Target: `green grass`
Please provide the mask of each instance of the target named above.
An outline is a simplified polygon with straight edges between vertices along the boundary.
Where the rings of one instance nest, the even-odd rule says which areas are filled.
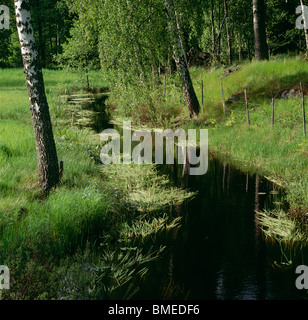
[[[286,100],[276,99],[275,104],[275,123],[273,129],[271,125],[271,117],[272,113],[271,98],[278,92],[295,87],[299,88],[300,81],[304,84],[308,84],[308,64],[300,57],[262,62],[244,63],[241,68],[224,78],[224,87],[226,99],[235,94],[242,94],[240,100],[228,105],[227,116],[225,120],[222,115],[222,101],[206,102],[206,110],[209,124],[210,122],[209,141],[210,149],[221,156],[227,156],[244,169],[249,167],[260,172],[281,183],[287,190],[291,208],[306,211],[308,207],[308,141],[303,136],[302,113],[302,98],[294,98]],[[192,72],[194,79],[203,79],[206,92],[218,100],[221,94],[219,81],[223,71],[219,69],[211,73],[196,70]],[[243,94],[243,88],[247,87],[251,126],[248,125]],[[217,109],[221,116],[217,118]]]
[[[275,215],[265,212],[261,221],[267,230],[266,235],[273,238],[280,239],[283,232],[288,233],[288,237],[282,237],[282,241],[290,242],[290,235],[298,233],[294,229],[294,218],[299,219],[301,225],[308,210],[308,138],[303,136],[303,126],[302,101],[301,97],[285,100],[275,99],[275,121],[273,129],[271,124],[272,112],[271,100],[275,94],[284,90],[294,88],[299,89],[300,81],[307,89],[308,79],[308,63],[300,56],[293,58],[277,58],[262,62],[243,62],[240,69],[223,78],[225,101],[234,95],[239,95],[239,100],[227,105],[227,115],[224,119],[220,80],[225,69],[220,68],[212,72],[197,68],[192,68],[192,76],[198,96],[201,102],[201,79],[204,83],[205,108],[197,121],[186,121],[183,127],[209,128],[209,148],[217,157],[226,158],[243,171],[256,171],[285,188],[290,208],[289,212],[283,214],[284,226],[291,225],[291,230],[279,230],[281,215]],[[247,88],[251,126],[247,122],[246,108],[243,91]],[[306,106],[308,100],[304,98]],[[268,222],[264,217],[268,216]],[[308,239],[304,235],[302,239]],[[286,219],[291,219],[286,223]]]
[[[118,116],[123,118],[126,101],[129,106],[129,110],[135,110],[134,115],[139,119],[132,119],[135,125],[143,124],[149,127],[187,128],[209,128],[209,148],[219,157],[227,157],[235,164],[243,170],[257,171],[285,187],[292,210],[305,214],[308,210],[308,145],[303,133],[302,101],[300,97],[285,100],[275,99],[275,123],[273,129],[271,125],[272,109],[272,97],[284,90],[299,89],[301,81],[306,95],[308,84],[308,63],[303,56],[288,57],[284,56],[276,56],[267,61],[260,62],[254,61],[244,61],[239,64],[239,68],[223,66],[214,70],[197,67],[191,68],[191,75],[196,93],[200,103],[202,95],[201,90],[203,80],[204,105],[197,120],[189,120],[187,107],[183,108],[183,94],[180,87],[178,77],[171,76],[167,77],[165,100],[163,76],[159,88],[151,89],[143,87],[127,92],[116,90],[112,96],[110,103],[119,105]],[[237,96],[238,100],[226,104],[226,118],[224,118],[221,85],[221,77],[223,81],[225,102],[233,96]],[[248,103],[251,125],[247,124],[246,106],[244,96],[244,89],[247,89]],[[224,77],[224,73],[226,69],[237,70]],[[157,111],[156,116],[152,117],[153,110]],[[173,83],[177,84],[176,90]],[[305,97],[306,106],[308,101]]]
[[[174,77],[167,77],[166,102],[162,98],[164,90],[162,79],[160,88],[152,92],[155,107],[164,106],[166,116],[170,111],[174,117],[168,116],[165,122],[155,121],[153,126],[189,128],[209,128],[209,149],[217,157],[226,158],[243,171],[256,171],[285,188],[290,206],[289,216],[303,217],[308,211],[308,138],[303,137],[302,97],[275,100],[275,123],[273,129],[271,123],[272,119],[272,97],[283,90],[300,89],[300,81],[304,86],[305,95],[307,95],[308,79],[308,63],[303,56],[288,57],[284,56],[271,57],[269,61],[259,62],[255,61],[251,62],[245,61],[240,63],[240,68],[226,76],[223,76],[225,70],[231,68],[233,71],[235,67],[223,67],[213,70],[197,67],[191,68],[191,75],[196,93],[201,104],[202,93],[201,89],[203,80],[204,105],[197,120],[189,120],[187,107],[183,109],[183,96],[179,85],[174,96]],[[221,77],[223,81],[224,95],[226,101],[233,96],[238,96],[238,100],[226,104],[226,118],[224,118],[221,85]],[[244,96],[244,88],[247,92],[251,126],[247,124],[246,106]],[[148,110],[144,107],[142,115],[144,122],[150,122],[144,114]],[[305,98],[307,117],[307,98]],[[141,97],[143,93],[139,90]]]
[[[76,72],[44,70],[45,84],[52,120],[59,160],[64,161],[64,175],[60,186],[43,200],[38,190],[37,164],[35,144],[24,77],[21,69],[0,70],[0,263],[8,265],[11,272],[12,290],[2,294],[1,299],[46,299],[62,297],[90,298],[87,289],[94,284],[100,288],[92,297],[98,298],[110,294],[126,295],[127,291],[112,293],[103,290],[99,280],[107,276],[99,266],[96,276],[84,266],[102,263],[97,254],[97,245],[109,243],[103,260],[114,261],[118,268],[115,272],[121,277],[129,270],[138,277],[144,274],[145,269],[132,269],[136,261],[132,259],[127,270],[119,262],[123,257],[119,251],[119,242],[127,249],[135,242],[150,243],[163,228],[171,229],[179,224],[178,220],[170,220],[167,214],[171,205],[175,206],[194,195],[180,189],[171,189],[166,178],[159,178],[155,166],[100,166],[97,161],[100,149],[99,136],[89,128],[82,128],[72,125],[73,108],[61,99],[62,95],[73,92],[83,92],[85,85],[84,76]],[[178,87],[174,96],[174,78],[168,78],[166,100],[163,99],[163,88],[145,93],[139,90],[127,100],[119,97],[119,105],[126,108],[117,111],[119,116],[130,116],[122,111],[129,107],[138,112],[144,119],[133,119],[136,126],[144,121],[150,126],[193,128],[209,128],[209,149],[218,157],[226,157],[241,169],[247,171],[257,171],[285,187],[291,208],[289,214],[267,215],[270,220],[262,219],[266,228],[275,225],[274,219],[284,219],[282,224],[277,220],[276,226],[292,226],[292,233],[286,231],[288,242],[294,231],[294,224],[286,220],[290,215],[303,217],[308,210],[308,146],[302,132],[301,99],[276,100],[275,127],[271,128],[271,97],[280,90],[298,87],[300,80],[304,84],[308,83],[308,66],[300,57],[263,62],[244,62],[240,69],[223,78],[226,101],[232,95],[241,94],[239,101],[227,105],[227,118],[223,118],[220,83],[223,67],[212,72],[201,68],[192,68],[191,73],[198,97],[201,102],[201,79],[204,83],[205,105],[198,119],[194,121],[189,120],[187,110],[183,110],[183,98]],[[100,71],[92,71],[89,79],[98,87],[109,86]],[[248,92],[251,126],[247,124],[243,94],[244,87]],[[281,229],[266,229],[268,235],[282,235]],[[140,259],[155,256],[155,252],[140,253]],[[114,94],[110,102],[118,103]],[[58,287],[64,288],[60,293]]]
[[[308,240],[307,237],[307,226],[304,228],[300,227],[297,220],[288,216],[286,212],[279,210],[269,212],[267,211],[258,213],[258,219],[260,222],[265,236],[278,242],[292,246],[305,246]]]
[[[88,289],[94,284],[98,286],[100,282],[94,277],[93,264],[100,263],[100,244],[108,239],[110,255],[120,250],[119,242],[130,230],[134,230],[134,238],[131,244],[123,242],[124,246],[138,245],[138,241],[145,242],[145,234],[153,234],[161,216],[164,220],[164,228],[172,228],[176,224],[165,215],[171,205],[175,205],[192,196],[187,191],[167,187],[167,179],[159,179],[155,166],[133,166],[124,165],[101,167],[97,161],[101,145],[99,135],[89,128],[82,128],[72,125],[72,109],[60,96],[69,92],[83,92],[85,84],[79,73],[75,72],[44,70],[45,86],[48,99],[59,160],[64,161],[64,173],[60,185],[46,198],[42,198],[38,186],[36,150],[25,82],[22,70],[18,69],[0,70],[0,263],[8,266],[11,273],[11,291],[1,292],[0,299],[57,299],[61,296],[67,299],[75,298],[100,298],[105,297],[106,292],[96,292],[90,297]],[[98,87],[104,87],[108,85],[100,71],[91,71],[90,80]],[[116,297],[121,298],[123,293],[118,292]],[[111,278],[117,271],[112,269]],[[125,273],[125,266],[121,266],[121,270]],[[140,276],[137,272],[130,275]],[[145,258],[150,254],[146,251]],[[59,288],[65,288],[60,293]],[[84,265],[91,266],[84,269]]]
[[[251,62],[242,62],[239,69],[227,76],[223,77],[223,83],[225,100],[227,100],[233,95],[240,94],[240,103],[236,104],[244,111],[245,110],[244,89],[247,88],[248,98],[249,102],[255,105],[259,104],[264,105],[270,105],[272,97],[277,93],[285,89],[289,89],[295,86],[298,88],[301,81],[304,85],[308,83],[308,66],[301,56],[293,58],[272,59],[268,61],[259,62],[255,61]],[[204,111],[208,116],[213,117],[218,115],[223,116],[222,99],[221,84],[220,80],[223,75],[223,71],[227,68],[220,68],[213,71],[197,68],[192,68],[191,72],[194,84],[200,102],[201,100],[201,82],[203,79],[204,85]],[[230,113],[234,108],[229,106],[226,110]]]

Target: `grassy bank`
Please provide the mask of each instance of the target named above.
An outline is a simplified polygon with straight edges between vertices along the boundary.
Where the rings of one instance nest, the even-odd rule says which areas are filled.
[[[291,96],[287,99],[283,99],[277,94],[291,89],[300,90],[300,81],[303,85],[305,94],[307,94],[308,74],[308,64],[301,56],[290,58],[279,57],[263,62],[245,62],[236,70],[224,76],[225,69],[218,69],[211,72],[193,68],[192,73],[199,97],[201,98],[200,84],[203,79],[205,100],[204,108],[201,118],[208,125],[203,125],[200,121],[188,124],[187,127],[209,127],[209,148],[216,156],[226,158],[243,171],[256,171],[265,176],[285,189],[290,209],[288,213],[280,212],[267,212],[260,215],[262,224],[266,235],[271,238],[288,243],[295,242],[307,243],[308,229],[307,231],[306,215],[308,211],[308,139],[304,138],[303,131],[302,99],[300,95]],[[250,120],[252,124],[248,125],[244,93],[244,89],[247,89]],[[222,94],[220,80],[222,76],[226,106],[226,119],[223,114]],[[272,128],[272,99],[276,95],[275,104],[274,125]]]
[[[67,103],[63,96],[69,93],[84,92],[85,83],[84,77],[74,72],[44,70],[46,90],[50,108],[59,160],[64,161],[64,174],[60,186],[46,198],[42,198],[37,188],[37,162],[34,138],[23,71],[19,69],[0,70],[0,264],[8,265],[11,272],[11,291],[1,291],[1,299],[101,299],[131,297],[136,288],[132,283],[140,283],[146,274],[148,264],[159,256],[164,249],[159,246],[153,247],[153,240],[179,226],[180,218],[171,219],[168,214],[172,207],[177,207],[193,194],[169,186],[168,179],[159,177],[155,166],[141,165],[119,165],[101,166],[98,160],[101,146],[99,135],[89,127],[91,112]],[[308,209],[308,151],[307,138],[303,139],[301,97],[275,100],[275,125],[271,126],[271,97],[282,90],[298,89],[300,80],[305,86],[308,82],[308,64],[300,57],[278,59],[260,63],[243,63],[223,78],[225,100],[232,98],[227,104],[227,115],[223,117],[220,80],[225,71],[223,67],[211,71],[200,68],[191,68],[192,76],[199,100],[201,101],[201,80],[204,85],[204,107],[198,119],[193,121],[189,119],[187,109],[183,109],[183,99],[177,78],[168,77],[165,94],[163,82],[158,89],[139,88],[134,92],[123,93],[119,88],[113,89],[109,104],[117,107],[115,113],[119,119],[126,118],[132,119],[134,126],[144,125],[154,127],[209,128],[209,149],[217,157],[224,157],[244,171],[257,171],[285,188],[290,206],[290,212],[267,212],[260,215],[267,235],[282,240],[307,241],[306,216]],[[91,71],[90,78],[97,88],[108,86],[101,72]],[[243,91],[247,88],[251,125],[247,124]]]
[[[301,222],[305,221],[305,216],[308,211],[308,143],[303,134],[302,100],[300,96],[296,95],[287,99],[281,98],[281,93],[293,89],[299,91],[301,81],[306,95],[308,91],[308,62],[301,56],[294,57],[278,56],[263,62],[250,62],[246,61],[228,68],[223,66],[211,69],[207,69],[192,67],[191,74],[195,88],[200,104],[202,100],[201,88],[203,84],[204,105],[197,120],[189,120],[187,107],[184,107],[183,98],[177,77],[168,77],[165,92],[163,77],[160,87],[147,94],[152,110],[165,108],[165,121],[161,121],[161,116],[154,118],[145,115],[152,114],[144,107],[138,120],[150,126],[193,128],[209,128],[209,149],[217,157],[226,158],[241,169],[245,171],[256,171],[285,188],[290,208],[289,217],[299,218]],[[244,89],[247,90],[249,112],[251,125],[247,123]],[[125,116],[123,112],[123,101],[112,98],[110,102],[121,105],[118,111],[120,117]],[[224,118],[221,86],[221,77],[223,82],[224,95],[226,103],[226,118]],[[274,127],[272,127],[272,99],[275,95],[275,116]],[[134,98],[127,100],[131,108],[141,108]],[[139,96],[145,96],[139,89]],[[168,107],[172,103],[172,110]]]
[[[288,198],[292,208],[307,212],[308,206],[308,146],[307,139],[303,135],[302,97],[297,95],[284,99],[278,94],[292,89],[299,90],[301,81],[306,95],[308,91],[308,64],[302,56],[292,57],[276,56],[269,61],[259,62],[243,62],[239,65],[215,68],[211,70],[195,67],[190,70],[196,92],[200,103],[202,99],[201,87],[203,81],[204,105],[197,120],[189,120],[187,107],[183,108],[183,99],[180,88],[173,85],[179,80],[173,77],[168,77],[165,94],[163,77],[160,87],[147,94],[149,103],[153,110],[165,109],[165,122],[159,117],[154,119],[150,117],[147,108],[136,114],[140,117],[135,122],[140,121],[149,126],[160,127],[204,128],[209,128],[209,148],[218,156],[228,158],[243,169],[256,170],[285,187],[288,193]],[[123,101],[112,96],[109,102],[119,104],[118,113],[119,118],[125,116]],[[143,104],[130,96],[126,101],[126,106],[133,110]],[[246,108],[243,89],[247,90],[250,126],[247,122]],[[226,107],[226,118],[224,118],[221,85],[222,77]],[[275,103],[275,121],[272,129],[272,97],[277,96]],[[141,100],[145,98],[145,94],[140,89],[139,94]],[[172,110],[168,107],[172,103]]]
[[[119,299],[130,296],[138,287],[130,285],[135,281],[140,282],[147,272],[147,264],[158,257],[163,248],[152,248],[154,239],[163,231],[171,230],[180,224],[180,219],[169,219],[170,206],[177,206],[192,195],[180,189],[170,189],[167,179],[159,179],[155,166],[113,165],[104,167],[99,164],[100,140],[98,134],[87,125],[83,127],[72,124],[72,112],[77,111],[71,105],[64,103],[61,97],[69,92],[82,92],[84,85],[83,80],[78,73],[61,71],[44,71],[46,91],[49,103],[59,160],[64,161],[64,172],[60,186],[46,198],[42,198],[38,189],[37,162],[34,138],[23,71],[19,69],[0,70],[0,262],[9,267],[11,275],[10,291],[1,291],[1,299],[102,299],[115,298]],[[101,73],[92,71],[89,79],[95,79],[95,86],[104,88],[107,84]],[[85,115],[79,108],[75,118],[85,120]],[[137,256],[133,248],[139,248]]]
[[[243,168],[253,168],[274,181],[286,188],[291,208],[306,214],[308,207],[308,143],[303,134],[302,100],[300,96],[291,97],[287,99],[275,98],[275,118],[274,127],[272,127],[272,97],[282,91],[293,89],[300,90],[299,82],[303,83],[306,93],[308,80],[308,64],[300,57],[261,62],[245,63],[236,71],[223,78],[225,97],[226,101],[233,96],[238,96],[231,103],[227,104],[227,116],[225,120],[222,115],[211,119],[212,109],[222,111],[222,106],[220,84],[220,77],[223,72],[218,70],[206,74],[193,71],[197,82],[204,79],[206,96],[212,97],[212,102],[206,102],[205,112],[207,112],[210,125],[209,142],[211,150],[220,155],[229,157],[233,162],[237,163]],[[243,90],[247,89],[251,125],[248,125]]]

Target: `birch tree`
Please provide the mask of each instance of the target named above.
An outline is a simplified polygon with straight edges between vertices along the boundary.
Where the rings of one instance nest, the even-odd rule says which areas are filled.
[[[308,29],[307,31],[308,25],[308,21],[306,21],[307,14],[308,16],[307,10],[303,3],[303,0],[300,0],[300,2],[302,13],[303,18],[304,22],[304,30],[306,45],[307,50],[308,48]]]
[[[20,44],[28,92],[30,108],[31,113],[35,139],[38,162],[39,186],[46,193],[59,182],[59,168],[55,143],[54,140],[49,109],[45,92],[44,83],[38,52],[36,47],[30,12],[29,0],[15,0],[15,5],[16,21]]]
[[[177,68],[182,84],[183,88],[184,98],[188,106],[189,112],[191,118],[197,117],[199,113],[200,109],[200,105],[195,92],[187,63],[183,45],[181,38],[179,23],[178,17],[175,5],[173,0],[165,0],[165,6],[167,14],[171,37],[173,41],[173,46],[174,58]]]

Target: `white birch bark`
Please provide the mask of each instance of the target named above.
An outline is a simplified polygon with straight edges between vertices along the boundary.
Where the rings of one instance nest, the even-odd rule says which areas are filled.
[[[56,149],[53,135],[49,109],[45,92],[43,76],[40,64],[40,60],[36,46],[35,41],[30,12],[29,0],[15,0],[16,21],[24,67],[28,91],[29,101],[35,138],[38,161],[39,181],[39,186],[46,192],[48,191],[59,182],[59,169]]]
[[[304,30],[306,45],[307,50],[308,48],[308,29],[307,31],[308,26],[308,22],[306,18],[306,17],[308,14],[307,10],[305,9],[308,8],[304,6],[303,1],[304,0],[300,0],[300,1],[302,12],[303,17],[304,21]]]
[[[183,88],[184,98],[188,106],[190,117],[194,118],[198,116],[200,110],[200,106],[194,89],[189,70],[180,33],[179,21],[176,9],[173,0],[165,0],[165,6],[167,14],[171,37],[172,37],[173,46],[174,58],[177,68],[182,84]]]

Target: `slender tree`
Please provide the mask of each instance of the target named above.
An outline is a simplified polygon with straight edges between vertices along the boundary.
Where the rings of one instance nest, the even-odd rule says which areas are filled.
[[[56,149],[53,134],[52,127],[47,100],[45,92],[44,83],[38,51],[36,47],[30,12],[29,0],[15,0],[16,23],[20,42],[24,68],[28,91],[30,108],[34,130],[38,162],[39,182],[40,188],[46,193],[59,182],[59,168]]]
[[[190,117],[192,118],[196,117],[199,113],[200,109],[200,105],[195,92],[187,63],[183,45],[181,38],[181,32],[179,24],[177,11],[173,0],[165,0],[165,6],[171,35],[173,42],[173,46],[174,58],[180,78],[181,78],[183,89],[184,94],[184,98],[188,106]]]
[[[216,52],[215,43],[215,28],[214,11],[214,7],[213,0],[211,0],[210,4],[211,16],[211,25],[212,31],[211,29],[212,37],[212,56],[215,60],[216,56],[216,54],[215,50]]]
[[[227,0],[224,0],[224,8],[226,19],[226,34],[227,38],[228,50],[229,63],[231,66],[232,62],[232,45],[230,35],[230,31],[229,27],[230,23],[230,18],[228,4]]]
[[[269,58],[267,40],[266,40],[265,9],[265,5],[264,0],[253,0],[253,22],[254,28],[255,50],[255,59],[258,60],[266,60]]]
[[[221,4],[220,0],[218,0],[218,28],[220,28],[221,20]],[[218,54],[217,54],[219,58],[220,61],[221,49],[221,36],[220,31],[219,29],[218,42]]]
[[[303,0],[300,0],[300,2],[302,10],[302,14],[304,21],[304,30],[306,45],[307,50],[308,48],[308,30],[306,29],[308,25],[308,21],[306,21],[305,8],[304,3],[303,5]]]

